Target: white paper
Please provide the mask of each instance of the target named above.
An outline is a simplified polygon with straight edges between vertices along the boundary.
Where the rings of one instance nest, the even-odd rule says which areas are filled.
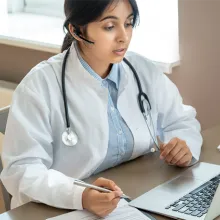
[[[125,200],[121,199],[121,200],[118,205],[118,207],[110,214],[104,218],[101,218],[85,210],[81,211],[75,211],[52,218],[46,220],[71,220],[75,219],[80,220],[99,220],[103,219],[110,220],[151,220],[137,209],[130,206],[128,204]]]

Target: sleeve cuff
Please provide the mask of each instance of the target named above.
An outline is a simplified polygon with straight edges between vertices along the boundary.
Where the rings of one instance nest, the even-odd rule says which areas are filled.
[[[81,186],[74,185],[74,190],[73,205],[74,209],[81,210],[83,210],[82,201],[82,196],[83,192],[85,189],[85,187],[81,187]]]
[[[194,157],[192,157],[192,159],[189,165],[188,164],[189,167],[194,165],[200,160],[198,160]]]

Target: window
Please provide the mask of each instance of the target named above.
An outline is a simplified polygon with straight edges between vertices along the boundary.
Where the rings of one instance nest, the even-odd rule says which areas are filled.
[[[1,31],[2,33],[6,33],[7,29],[7,0],[0,0],[0,23]]]
[[[8,10],[9,13],[24,12],[36,14],[51,16],[60,17],[64,18],[64,11],[62,10],[63,8],[64,0],[7,0]]]
[[[63,9],[64,0],[0,0],[0,16],[5,18],[0,20],[1,27],[4,26],[0,31],[0,43],[4,43],[17,46],[27,47],[33,49],[44,50],[57,53],[60,49],[64,36],[62,25],[65,19]],[[179,64],[179,48],[178,25],[178,0],[136,0],[140,11],[140,25],[135,28],[132,41],[129,49],[138,53],[152,60],[161,67],[164,72],[169,73],[172,71],[172,67]],[[7,21],[7,13],[6,2],[8,6],[8,24]],[[5,35],[4,33],[6,29],[7,33]]]
[[[55,53],[60,52],[61,45],[64,38],[63,27],[64,17],[63,6],[64,0],[0,0],[0,4],[4,3],[8,7],[4,7],[5,20],[1,19],[2,23],[6,26],[5,30],[0,29],[0,43],[7,44],[7,45],[16,46],[39,50]],[[51,9],[51,5],[53,6]],[[1,13],[0,17],[2,17]]]
[[[25,6],[24,11],[29,13],[40,14],[50,16],[52,16],[64,18],[64,12],[63,8],[64,0],[25,0]]]
[[[159,63],[163,67],[163,71],[167,72],[167,73],[171,72],[172,67],[179,63],[179,46],[178,23],[178,0],[137,0],[140,12],[140,24],[134,31],[133,38],[130,46],[130,50],[134,51],[150,59]]]

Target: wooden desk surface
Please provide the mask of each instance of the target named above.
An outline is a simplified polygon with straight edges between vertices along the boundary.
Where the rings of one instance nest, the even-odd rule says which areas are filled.
[[[165,163],[159,160],[157,153],[144,156],[130,162],[126,163],[114,168],[110,169],[95,176],[90,177],[87,181],[90,182],[94,181],[96,178],[100,176],[114,180],[123,190],[125,194],[127,194],[133,198],[135,198],[155,187],[160,184],[179,174],[186,169],[166,165]],[[68,211],[45,206],[47,205],[32,203],[27,204],[7,212],[0,215],[0,220],[44,220],[47,218],[56,216],[67,212]],[[220,143],[220,126],[219,126],[206,130],[202,132],[204,140],[200,161],[217,164],[220,164],[220,152],[216,148]],[[163,220],[170,219],[165,217],[153,214],[151,214],[159,220]],[[220,219],[220,217],[216,219]]]

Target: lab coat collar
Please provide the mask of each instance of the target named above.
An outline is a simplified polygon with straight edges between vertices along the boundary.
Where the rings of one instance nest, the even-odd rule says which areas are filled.
[[[74,85],[75,86],[88,86],[92,87],[96,90],[98,91],[102,91],[104,87],[102,87],[99,81],[90,74],[87,71],[83,66],[80,61],[78,56],[77,53],[74,43],[73,42],[70,49],[70,53],[68,61],[67,59],[66,71],[66,75],[67,79],[70,79]],[[118,95],[120,95],[124,90],[128,84],[129,78],[131,75],[131,71],[128,66],[123,62],[125,61],[121,61],[118,65],[119,65],[120,71],[121,71],[120,76],[121,77],[119,87],[119,91]]]
[[[119,88],[118,92],[118,96],[121,95],[122,91],[123,93],[124,91],[127,87],[132,76],[132,72],[130,68],[128,66],[123,60],[120,64],[120,76],[121,76]]]
[[[84,86],[88,86],[93,88],[98,91],[105,89],[106,88],[101,87],[100,82],[95,79],[91,74],[88,74],[88,73],[82,65],[78,57],[76,50],[74,46],[74,43],[72,43],[70,50],[70,54],[68,60],[67,58],[66,71],[66,76],[67,80],[70,80],[74,87],[75,88],[79,88]]]
[[[103,83],[103,81],[110,80],[115,84],[118,91],[120,79],[120,73],[119,64],[117,63],[112,64],[112,67],[110,72],[106,78],[101,78],[90,66],[82,57],[80,53],[78,43],[76,42],[74,42],[74,46],[77,53],[78,57],[80,61],[83,66],[89,73],[90,74],[99,81],[101,82],[99,83]]]

